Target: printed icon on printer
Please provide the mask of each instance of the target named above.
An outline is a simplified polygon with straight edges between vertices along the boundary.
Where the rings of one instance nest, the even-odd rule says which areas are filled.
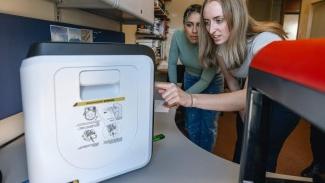
[[[116,103],[111,106],[106,108],[105,110],[104,108],[103,115],[104,119],[108,121],[113,121],[122,119],[122,105],[118,103]]]
[[[113,104],[112,109],[113,112],[116,120],[118,120],[122,119],[122,105],[118,103],[114,103],[116,104]]]
[[[111,121],[115,121],[115,117],[111,107],[107,108],[103,111],[103,116],[104,120]]]
[[[95,114],[97,114],[97,110],[95,106],[89,106],[91,107],[86,107],[83,114],[86,120],[93,120],[95,119],[97,115]]]
[[[91,129],[89,130],[85,130],[82,136],[84,140],[90,142],[88,141],[94,142],[97,137],[97,135],[95,131],[96,130]]]
[[[115,136],[118,134],[117,129],[117,124],[115,123],[113,123],[108,125],[107,124],[106,128],[109,135],[110,136],[114,137]]]

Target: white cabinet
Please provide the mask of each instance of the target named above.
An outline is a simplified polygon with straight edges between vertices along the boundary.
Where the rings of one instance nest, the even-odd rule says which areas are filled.
[[[96,14],[112,19],[119,21],[124,24],[138,24],[140,23],[153,24],[154,20],[154,0],[61,0],[57,3],[59,8],[76,8],[83,9],[92,13]]]
[[[117,8],[129,13],[137,17],[138,17],[148,23],[153,24],[154,20],[154,0],[117,0]],[[101,0],[104,1],[112,1],[110,0]]]

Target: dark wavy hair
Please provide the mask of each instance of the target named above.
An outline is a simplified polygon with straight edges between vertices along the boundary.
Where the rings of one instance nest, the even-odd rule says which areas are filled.
[[[183,23],[185,23],[190,15],[195,12],[200,14],[201,12],[201,10],[202,6],[198,4],[193,4],[189,6],[185,11],[183,17]]]

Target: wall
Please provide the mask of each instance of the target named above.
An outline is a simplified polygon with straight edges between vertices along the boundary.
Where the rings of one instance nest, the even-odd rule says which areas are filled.
[[[325,0],[302,0],[301,11],[299,21],[299,26],[298,30],[297,39],[302,39],[309,38],[310,28],[311,28],[312,14],[311,9],[312,11],[312,4],[315,3],[320,2]],[[271,2],[270,0],[261,1],[259,0],[249,0],[249,5],[248,7],[252,16],[258,20],[265,20],[269,19],[270,7],[274,6],[274,2],[278,2],[277,1],[273,0],[272,1],[272,6],[265,6]],[[274,17],[276,16],[273,12],[273,15],[271,16],[273,20],[274,20],[278,19]],[[258,7],[260,8],[255,8]],[[275,8],[278,9],[280,8]],[[318,19],[321,20],[323,19]]]
[[[3,13],[16,15],[34,18],[55,21],[56,19],[56,9],[54,1],[48,0],[0,0],[0,13]],[[121,26],[119,22],[115,21],[95,15],[84,11],[73,9],[62,9],[61,14],[61,22],[74,24],[87,26],[104,29],[108,30],[121,31]]]
[[[122,32],[124,32],[125,36],[125,43],[128,44],[135,44],[136,39],[135,34],[136,33],[137,25],[122,25]]]
[[[249,12],[251,16],[257,20],[261,21],[270,20],[271,13],[272,7],[272,0],[262,0],[264,1],[258,0],[249,0],[248,5]]]
[[[262,0],[264,1],[258,0],[247,0],[248,3],[247,4],[250,15],[257,20],[262,21],[275,21],[280,23],[281,19],[282,0]]]
[[[202,4],[203,2],[203,0],[173,0],[169,2],[166,2],[166,7],[169,13],[169,17],[170,19],[169,23],[170,29],[175,29],[182,28],[183,26],[182,19],[183,21],[183,14],[185,10],[189,5],[194,4]]]
[[[302,4],[300,18],[299,22],[298,39],[304,39],[309,37],[309,32],[308,32],[310,28],[311,24],[310,24],[312,19],[311,14],[312,4],[318,2],[323,1],[325,0],[302,0]]]
[[[314,10],[313,14],[312,23],[310,31],[310,37],[313,38],[324,38],[325,36],[325,26],[324,22],[325,18],[325,1],[318,3],[313,6],[313,10]]]

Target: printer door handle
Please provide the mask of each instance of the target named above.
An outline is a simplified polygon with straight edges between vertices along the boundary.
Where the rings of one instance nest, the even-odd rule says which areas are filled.
[[[86,71],[82,71],[80,74],[80,86],[85,86],[112,85],[118,84],[120,81],[120,73],[118,70],[114,69],[115,70],[104,70]]]

